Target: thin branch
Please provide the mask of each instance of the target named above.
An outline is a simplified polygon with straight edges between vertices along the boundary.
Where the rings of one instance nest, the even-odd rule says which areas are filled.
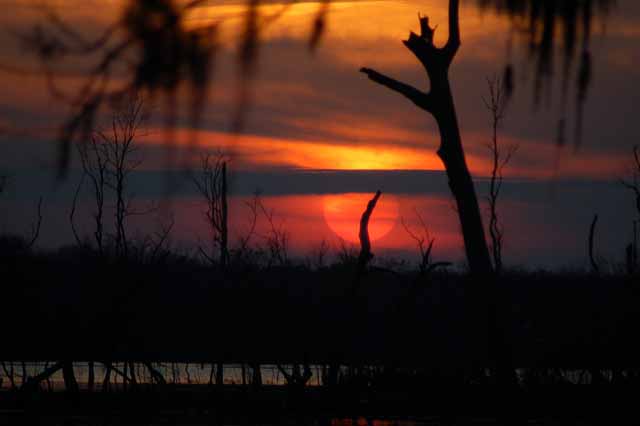
[[[161,373],[156,369],[153,367],[151,363],[147,362],[143,362],[143,364],[149,371],[153,380],[157,383],[161,385],[165,385],[166,381],[162,373]]]
[[[43,381],[46,380],[64,367],[65,362],[58,362],[52,366],[47,368],[36,376],[30,378],[21,385],[21,390],[26,391],[36,390],[38,385]]]
[[[594,246],[595,232],[598,220],[598,216],[597,213],[594,217],[590,227],[588,245],[589,243],[589,256],[592,270],[595,274],[599,274],[599,267],[596,261],[594,253]]]
[[[167,241],[174,227],[175,223],[175,218],[171,216],[170,222],[167,224],[162,226],[160,231],[156,232],[156,240],[153,248],[151,257],[152,261],[156,261],[158,254],[163,247]]]
[[[198,245],[198,250],[203,257],[211,264],[213,265],[216,263],[214,259],[207,254],[202,247],[202,246]]]
[[[240,249],[244,251],[248,246],[251,239],[254,236],[257,223],[258,212],[259,194],[255,193],[251,201],[247,201],[245,204],[249,209],[251,218],[249,222],[250,224],[249,229],[245,236],[240,238]]]
[[[69,219],[72,231],[77,245],[80,246],[82,245],[80,237],[75,226],[75,222],[74,220],[77,207],[78,198],[82,188],[86,174],[87,173],[83,173],[79,183],[77,187],[73,197],[71,209],[69,215]]]
[[[405,222],[403,217],[401,217],[401,224],[407,233],[416,243],[420,252],[420,260],[419,269],[422,277],[428,277],[431,272],[440,267],[447,267],[452,264],[449,262],[432,262],[432,253],[435,242],[435,238],[431,238],[428,228],[422,217],[416,209],[414,209],[416,217],[422,229],[422,235],[418,235],[412,231],[406,222]],[[425,243],[427,244],[425,249]]]
[[[44,198],[40,197],[38,202],[37,211],[37,220],[36,224],[32,228],[32,236],[28,245],[29,249],[33,248],[39,237],[43,218],[42,213],[42,207],[43,199]]]
[[[268,222],[270,229],[268,234],[264,237],[270,254],[270,263],[277,261],[280,266],[286,266],[289,262],[288,250],[289,246],[289,235],[282,225],[277,226],[274,219],[274,211],[270,210],[268,211],[260,199],[258,199],[257,207],[259,207]]]

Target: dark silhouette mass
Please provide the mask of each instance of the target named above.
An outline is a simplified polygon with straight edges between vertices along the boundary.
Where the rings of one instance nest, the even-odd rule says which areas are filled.
[[[92,40],[47,6],[35,6],[46,13],[40,24],[20,33],[19,39],[38,60],[44,82],[66,121],[59,128],[56,172],[73,176],[73,188],[58,187],[54,197],[21,193],[19,214],[32,226],[25,231],[0,228],[0,336],[0,424],[349,425],[634,425],[639,422],[635,401],[640,385],[640,346],[635,339],[639,326],[640,148],[632,149],[629,172],[612,184],[635,211],[611,257],[604,257],[604,241],[611,238],[606,215],[577,206],[566,215],[579,227],[578,267],[550,271],[512,262],[510,248],[528,238],[546,238],[561,246],[565,234],[537,236],[535,227],[507,227],[505,218],[520,211],[509,204],[522,204],[528,217],[538,214],[525,194],[513,195],[506,169],[518,149],[501,133],[517,82],[512,51],[516,42],[525,48],[534,77],[534,104],[550,99],[555,52],[562,44],[562,108],[558,141],[564,141],[565,106],[574,80],[577,107],[576,142],[580,140],[582,110],[591,84],[593,22],[616,4],[611,0],[476,0],[474,6],[507,16],[512,24],[503,77],[488,78],[488,94],[473,105],[489,118],[487,151],[468,144],[476,136],[461,131],[450,71],[462,45],[460,0],[447,0],[449,37],[443,46],[435,46],[436,22],[418,14],[420,30],[402,42],[424,68],[430,89],[426,92],[365,66],[359,70],[372,81],[403,96],[436,121],[440,143],[437,153],[445,172],[389,170],[374,180],[375,169],[360,173],[358,191],[331,192],[332,171],[312,170],[316,184],[298,178],[300,170],[281,170],[284,140],[261,151],[257,141],[246,152],[266,157],[247,167],[231,143],[225,152],[196,146],[198,129],[224,138],[205,112],[220,57],[232,50],[220,41],[222,18],[194,25],[194,11],[212,4],[204,0],[123,0],[119,17]],[[230,8],[241,29],[233,37],[232,119],[223,124],[234,138],[245,129],[257,82],[268,27],[291,9],[295,2],[276,4],[253,0]],[[444,221],[427,203],[406,213],[415,191],[424,198],[444,198],[430,186],[444,186],[445,174],[453,200],[450,214],[459,230],[448,241],[436,234]],[[322,0],[312,5],[308,29],[301,44],[303,54],[317,51],[331,16],[332,1]],[[244,166],[260,178],[276,168],[297,192],[275,191],[239,190],[235,179]],[[144,144],[155,102],[160,103],[161,146],[184,144],[185,167],[176,163],[177,151],[165,151],[167,162],[157,161],[156,145]],[[0,214],[12,193],[14,180],[28,179],[27,172],[0,172]],[[342,113],[320,103],[293,107],[324,113],[320,127],[341,127]],[[335,230],[328,213],[331,197],[352,196],[351,192],[368,195],[354,206],[337,205]],[[180,198],[154,187],[154,174],[179,177]],[[488,167],[476,186],[466,160],[480,150]],[[90,70],[73,76],[75,85],[59,84],[69,71],[60,65],[76,61]],[[48,244],[47,223],[68,233],[68,244]],[[385,177],[399,173],[419,190],[389,185]],[[399,232],[409,241],[407,254],[386,241]],[[298,245],[319,235],[330,235],[305,255]],[[371,143],[395,137],[380,131],[372,114]],[[462,245],[466,261],[456,263],[445,245]],[[309,210],[296,209],[310,198],[322,219],[305,217]],[[332,162],[344,151],[336,144],[328,144]],[[65,205],[61,223],[54,213],[57,204]],[[390,105],[384,120],[398,119]],[[295,211],[286,212],[288,199],[294,199]],[[357,148],[351,166],[360,167]],[[178,135],[184,126],[190,131],[183,140]],[[284,70],[290,58],[278,59]],[[287,44],[277,35],[273,45]],[[392,230],[378,232],[382,222]],[[185,242],[190,232],[196,243]]]

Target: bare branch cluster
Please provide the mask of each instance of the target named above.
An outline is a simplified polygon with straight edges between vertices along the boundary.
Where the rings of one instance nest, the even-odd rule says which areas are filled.
[[[431,236],[429,229],[420,213],[414,208],[415,215],[418,221],[420,230],[416,232],[414,232],[401,216],[401,223],[405,231],[416,244],[420,253],[419,271],[422,278],[427,278],[437,268],[450,266],[450,262],[433,262],[432,254],[435,242],[435,238]]]
[[[267,233],[263,236],[267,249],[268,254],[267,263],[268,261],[267,268],[274,265],[283,266],[289,265],[290,261],[289,256],[289,246],[290,234],[284,227],[283,223],[278,224],[275,220],[275,213],[274,209],[267,209],[262,201],[258,197],[257,201],[257,205],[267,221],[268,227]]]
[[[151,235],[147,235],[136,248],[137,250],[136,257],[142,261],[153,264],[161,262],[171,254],[170,249],[170,237],[175,225],[175,218],[171,214],[166,220],[159,223],[156,231],[154,231]]]
[[[238,248],[236,251],[240,254],[243,254],[249,251],[250,245],[252,239],[255,235],[257,223],[259,212],[260,195],[257,191],[251,199],[245,203],[246,206],[249,210],[250,215],[249,222],[249,226],[247,231],[242,235],[238,237],[239,241]]]
[[[227,167],[226,157],[221,152],[214,156],[208,153],[202,155],[198,173],[192,175],[191,180],[207,206],[204,215],[209,229],[211,241],[211,250],[209,254],[201,246],[199,252],[212,264],[218,264],[224,269],[229,262],[228,237]]]
[[[311,269],[321,269],[325,267],[328,255],[331,249],[330,245],[327,240],[323,238],[319,244],[312,250],[308,259],[308,267]]]
[[[143,96],[136,92],[128,94],[117,103],[112,105],[111,121],[108,130],[93,130],[89,138],[76,144],[81,162],[83,174],[75,193],[69,217],[76,242],[80,245],[81,239],[74,223],[78,199],[85,180],[89,180],[94,206],[92,214],[94,225],[93,238],[99,253],[103,254],[105,247],[105,210],[108,191],[112,192],[115,198],[114,215],[115,236],[113,235],[114,248],[116,256],[126,258],[129,254],[129,238],[127,234],[127,219],[132,216],[145,215],[158,209],[155,205],[140,209],[134,207],[134,196],[128,192],[130,176],[141,164],[142,160],[136,155],[138,148],[135,142],[138,137],[142,136],[141,132],[149,117],[148,109]],[[167,238],[162,238],[163,243]]]

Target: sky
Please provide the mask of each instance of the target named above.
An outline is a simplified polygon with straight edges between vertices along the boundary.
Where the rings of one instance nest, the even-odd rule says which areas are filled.
[[[418,29],[417,12],[426,13],[437,26],[436,43],[444,43],[447,33],[446,0],[425,1],[339,1],[330,4],[326,32],[316,52],[310,53],[306,43],[319,3],[298,2],[262,29],[257,72],[250,84],[251,102],[242,133],[231,132],[239,84],[235,57],[241,36],[243,2],[206,2],[187,21],[195,27],[220,20],[221,48],[216,60],[209,96],[197,129],[190,128],[185,106],[181,104],[175,136],[177,158],[191,158],[192,152],[184,149],[195,134],[199,150],[223,150],[231,157],[232,189],[232,236],[242,235],[247,216],[244,200],[259,189],[265,203],[290,236],[292,251],[299,256],[310,255],[324,239],[337,249],[341,240],[354,241],[358,219],[369,197],[379,188],[384,193],[372,220],[373,252],[412,260],[416,259],[415,244],[402,224],[419,231],[418,213],[436,239],[435,252],[439,260],[463,261],[463,251],[458,222],[441,163],[436,154],[439,138],[435,120],[405,99],[367,80],[357,69],[367,66],[427,90],[429,84],[421,66],[400,41]],[[489,150],[490,120],[482,99],[487,93],[486,78],[501,73],[509,58],[516,67],[515,91],[499,135],[502,144],[519,146],[506,171],[506,181],[500,208],[505,230],[505,261],[509,266],[582,267],[586,262],[586,241],[593,214],[599,214],[598,254],[612,262],[623,260],[624,246],[632,239],[633,197],[616,182],[629,174],[632,146],[640,141],[640,132],[633,122],[640,58],[640,4],[633,0],[619,0],[609,16],[597,18],[592,43],[593,81],[585,107],[582,144],[577,151],[571,142],[560,150],[555,143],[558,118],[574,123],[573,85],[566,106],[562,102],[559,57],[551,84],[538,107],[534,106],[532,70],[524,46],[516,43],[510,59],[506,45],[511,26],[508,18],[477,9],[475,1],[465,0],[461,9],[462,46],[450,74],[467,159],[482,201],[486,196],[490,166]],[[46,209],[41,244],[47,248],[73,242],[67,218],[70,201],[78,179],[76,158],[66,182],[55,182],[56,132],[70,111],[52,96],[36,60],[15,37],[44,19],[32,0],[6,2],[0,25],[0,130],[0,169],[12,176],[9,191],[4,196],[0,225],[5,232],[28,233],[39,196],[44,197]],[[151,102],[154,113],[145,135],[138,140],[145,161],[132,179],[132,190],[142,204],[165,196],[166,158],[161,100]],[[176,245],[188,247],[207,239],[201,205],[189,183],[177,178],[168,206],[176,220],[173,237]],[[121,1],[49,1],[65,20],[88,38],[96,36],[121,13]],[[86,62],[67,62],[55,65],[58,85],[67,90],[77,88],[86,72]],[[164,219],[134,221],[131,225],[141,236]],[[262,17],[277,14],[283,5],[275,3],[261,8]],[[116,84],[122,77],[122,70],[113,77]]]

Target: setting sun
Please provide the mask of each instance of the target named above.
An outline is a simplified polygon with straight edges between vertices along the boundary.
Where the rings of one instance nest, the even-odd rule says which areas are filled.
[[[349,194],[329,195],[324,197],[324,218],[330,229],[341,238],[347,241],[357,243],[359,239],[358,235],[361,216],[368,202],[373,197],[369,194],[361,194],[353,193]],[[370,238],[375,241],[387,235],[394,228],[399,216],[399,209],[397,200],[392,196],[383,194],[377,206],[372,215],[369,226]]]

